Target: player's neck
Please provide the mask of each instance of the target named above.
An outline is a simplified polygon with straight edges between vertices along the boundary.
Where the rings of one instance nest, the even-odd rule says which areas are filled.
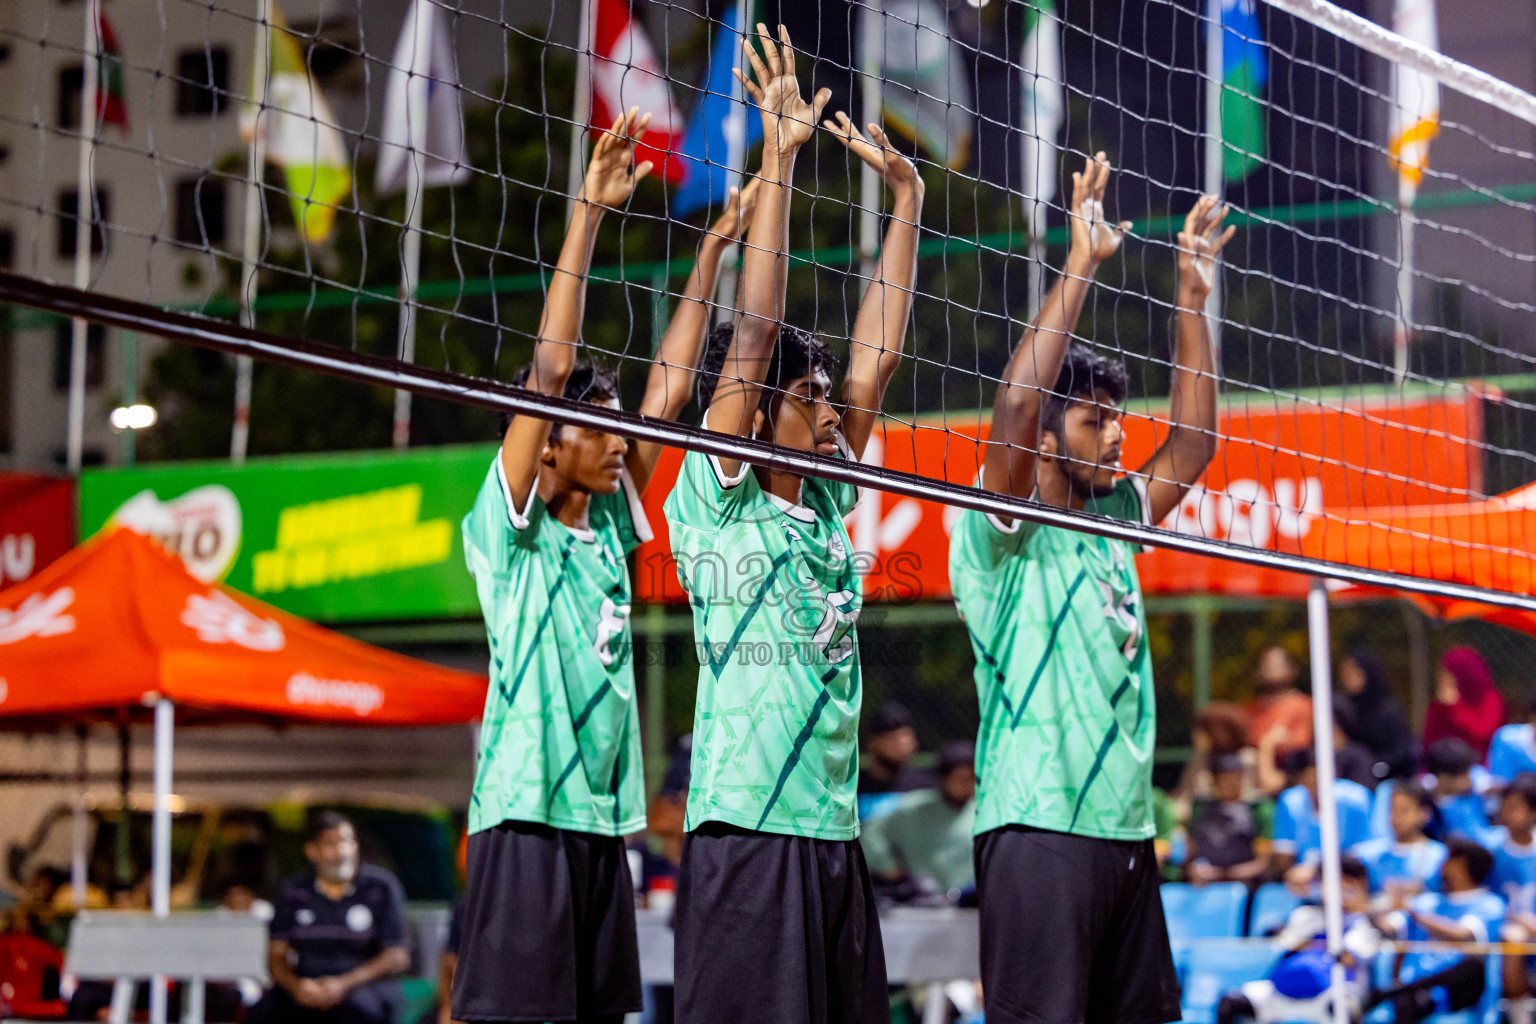
[[[567,485],[564,481],[554,478],[554,474],[548,474],[550,478],[547,482],[541,475],[539,490],[541,498],[552,516],[568,528],[578,530],[589,529],[590,492]]]
[[[1078,493],[1065,473],[1041,465],[1037,474],[1037,498],[1042,504],[1079,511],[1086,507],[1086,498]]]
[[[762,490],[792,505],[799,505],[801,501],[803,478],[797,475],[781,472],[754,465],[753,471]]]
[[[1509,830],[1509,838],[1510,842],[1517,846],[1523,847],[1527,847],[1531,845],[1534,837],[1536,837],[1536,830],[1527,828],[1521,831]]]

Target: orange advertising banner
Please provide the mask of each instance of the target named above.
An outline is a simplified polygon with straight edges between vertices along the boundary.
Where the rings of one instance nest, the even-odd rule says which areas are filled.
[[[1317,553],[1315,533],[1340,511],[1363,519],[1375,508],[1463,503],[1482,491],[1481,395],[1471,392],[1454,399],[1385,397],[1380,399],[1311,401],[1243,396],[1227,400],[1218,428],[1223,440],[1204,478],[1162,526],[1184,533],[1299,554]],[[866,567],[866,600],[907,602],[948,598],[948,537],[960,508],[903,496],[868,491],[848,519],[851,540]],[[968,485],[976,481],[988,425],[978,417],[963,425],[922,419],[912,426],[886,422],[872,438],[864,462]],[[1220,593],[1256,596],[1304,596],[1307,579],[1287,573],[1169,551],[1153,551],[1138,560],[1144,591],[1149,593]],[[667,449],[644,497],[655,539],[638,549],[635,574],[636,596],[642,600],[682,601],[661,506],[675,479],[683,454]],[[1130,467],[1143,464],[1167,433],[1165,415],[1128,412],[1122,461]]]

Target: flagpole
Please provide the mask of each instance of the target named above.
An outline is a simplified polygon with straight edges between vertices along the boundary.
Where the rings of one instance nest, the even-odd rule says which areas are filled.
[[[1061,121],[1061,98],[1053,96],[1053,102],[1042,111],[1042,80],[1047,81],[1052,90],[1065,84],[1061,61],[1059,27],[1054,6],[1046,0],[1034,0],[1036,19],[1032,32],[1027,28],[1020,64],[1023,77],[1021,84],[1023,130],[1021,134],[1021,185],[1025,195],[1029,239],[1027,272],[1028,320],[1034,322],[1043,304],[1047,252],[1046,241],[1049,203],[1054,197],[1058,156],[1056,141]]]
[[[1222,20],[1223,0],[1207,0],[1207,11],[1205,109],[1204,192],[1221,198],[1224,188],[1223,147],[1223,128],[1221,116],[1221,102],[1224,80],[1224,28]],[[1213,273],[1213,282],[1206,306],[1208,326],[1217,374],[1218,390],[1221,383],[1221,334],[1222,282],[1221,266],[1218,260]]]
[[[79,154],[77,172],[74,279],[75,287],[84,291],[90,284],[91,250],[95,217],[93,164],[95,142],[98,129],[99,22],[100,14],[99,0],[88,0],[85,5]],[[66,462],[69,473],[79,474],[83,460],[84,400],[89,324],[85,319],[77,317],[72,320],[67,426]]]
[[[412,75],[406,88],[406,105],[410,144],[406,166],[406,198],[408,214],[403,240],[398,346],[399,358],[406,363],[414,362],[415,292],[419,278],[424,197],[424,172],[430,81],[427,77]],[[402,389],[396,391],[393,427],[393,447],[399,451],[409,447],[412,392]],[[433,41],[430,36],[431,27],[423,7],[413,6],[411,11],[416,59],[411,65],[431,67],[430,60],[422,61],[423,55],[429,56]]]
[[[882,0],[867,0],[862,14],[864,54],[861,105],[865,121],[880,122],[883,103],[883,63],[884,17]],[[882,183],[875,169],[861,160],[859,239],[860,272],[867,282],[873,279],[879,227],[878,211],[883,197]]]
[[[1400,262],[1396,277],[1397,324],[1394,336],[1394,383],[1401,384],[1405,381],[1409,367],[1409,349],[1412,338],[1414,299],[1414,242],[1416,217],[1412,209],[1417,189],[1406,181],[1400,179],[1398,220],[1400,245]]]
[[[270,40],[271,0],[258,0],[253,53],[254,83],[259,75],[260,85],[251,101],[255,103],[252,136],[248,152],[248,166],[241,262],[241,284],[238,298],[239,320],[242,327],[254,328],[262,222],[262,202],[261,187],[265,169],[266,140],[261,121],[267,101],[270,77]],[[252,357],[237,356],[235,402],[230,455],[232,464],[243,465],[247,455],[253,370]]]
[[[733,76],[731,82],[731,102],[730,125],[727,136],[727,198],[731,184],[735,183],[744,189],[745,183],[743,176],[745,164],[749,109],[742,86]],[[722,254],[722,270],[718,278],[714,297],[716,323],[723,323],[734,318],[736,309],[738,244],[732,242]],[[742,40],[747,38],[748,0],[735,0],[735,27]]]
[[[573,214],[576,201],[582,187],[586,162],[587,128],[591,119],[591,49],[593,36],[594,0],[581,0],[575,81],[576,85],[572,117],[570,155],[567,192],[567,222]]]

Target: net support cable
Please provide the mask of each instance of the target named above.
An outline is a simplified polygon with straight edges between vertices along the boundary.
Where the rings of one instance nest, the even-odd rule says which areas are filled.
[[[492,380],[479,379],[325,345],[314,344],[135,301],[42,281],[0,270],[0,300],[226,353],[314,371],[363,384],[409,390],[420,396],[544,418],[755,464],[1036,523],[1245,564],[1418,594],[1536,611],[1536,597],[1420,578],[1199,537],[1047,505],[919,475],[779,447],[772,444],[581,401],[546,395]]]

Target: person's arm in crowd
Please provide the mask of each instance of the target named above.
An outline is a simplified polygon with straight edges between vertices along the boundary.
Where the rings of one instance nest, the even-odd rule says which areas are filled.
[[[1458,919],[1449,918],[1422,911],[1409,906],[1406,912],[1434,941],[1459,942],[1484,941],[1487,937],[1482,927],[1474,928],[1469,922],[1481,923],[1476,918],[1466,917]]]
[[[1286,788],[1286,779],[1278,764],[1278,747],[1288,739],[1289,732],[1284,726],[1278,725],[1261,737],[1257,750],[1256,768],[1257,784],[1261,791],[1271,796],[1276,796]]]
[[[1270,864],[1270,857],[1265,854],[1257,854],[1253,859],[1230,867],[1224,870],[1224,877],[1226,881],[1249,882],[1260,878],[1268,871]]]
[[[722,258],[731,245],[739,240],[754,216],[760,179],[753,177],[742,191],[732,187],[724,211],[706,231],[700,242],[697,260],[654,358],[640,407],[641,414],[674,421],[689,401],[708,328],[709,310],[717,285]],[[659,441],[633,439],[625,465],[638,492],[644,493],[663,448]]]
[[[446,951],[441,955],[438,974],[437,1013],[436,1017],[438,1024],[454,1024],[452,1016],[452,987],[458,959],[457,954]]]

